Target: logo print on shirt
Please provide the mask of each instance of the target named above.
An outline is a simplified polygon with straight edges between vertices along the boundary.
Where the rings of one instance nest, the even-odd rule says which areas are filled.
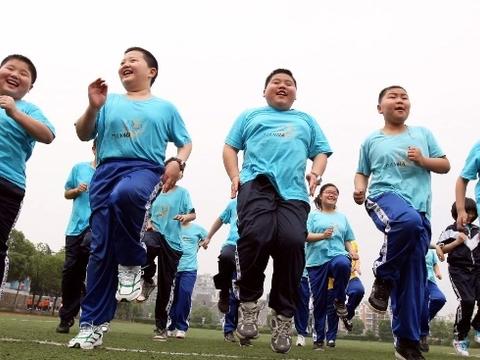
[[[139,136],[143,133],[142,121],[139,119],[135,119],[131,121],[130,120],[130,124],[125,124],[127,123],[123,123],[124,131],[115,133],[112,133],[112,137],[116,139],[127,138],[135,138]]]
[[[266,134],[268,136],[278,137],[287,138],[293,138],[295,134],[295,130],[293,126],[292,125],[288,125],[288,126],[281,127],[271,132]]]

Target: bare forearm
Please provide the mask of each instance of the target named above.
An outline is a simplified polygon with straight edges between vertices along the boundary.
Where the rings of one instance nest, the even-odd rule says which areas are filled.
[[[239,176],[238,159],[238,151],[232,147],[226,144],[224,145],[223,154],[223,160],[225,169],[230,179],[232,179]]]
[[[89,105],[86,110],[84,114],[79,118],[75,124],[76,130],[77,135],[80,140],[85,141],[91,140],[93,136],[95,129],[96,118],[98,113],[98,109],[96,109]]]
[[[368,177],[365,175],[360,173],[356,173],[354,179],[354,186],[356,190],[360,190],[364,192],[366,192],[366,191],[368,184]]]
[[[460,177],[458,177],[456,182],[455,191],[455,195],[457,212],[460,212],[465,211],[465,203],[466,191],[468,183],[468,180],[464,178]]]
[[[326,168],[327,162],[327,158],[326,154],[318,154],[313,160],[311,171],[312,172],[318,176],[322,176]]]
[[[54,136],[50,129],[45,125],[39,121],[29,116],[20,110],[16,110],[11,116],[16,122],[22,126],[29,135],[37,141],[48,144],[54,140]]]
[[[223,224],[220,218],[217,218],[212,225],[207,235],[207,238],[211,239],[215,234],[221,227]]]
[[[324,233],[313,233],[309,232],[307,236],[306,242],[315,242],[319,241],[324,240],[326,239]]]
[[[187,161],[191,153],[192,149],[192,143],[187,143],[189,144],[185,144],[183,147],[177,148],[177,153],[176,157],[177,157],[184,161]]]
[[[447,173],[450,169],[450,165],[449,160],[445,157],[441,157],[443,158],[423,158],[422,164],[421,166],[426,169],[433,172],[442,174]]]
[[[64,195],[65,198],[69,200],[71,200],[77,198],[80,194],[80,193],[77,188],[72,188],[74,189],[69,189],[65,190]]]

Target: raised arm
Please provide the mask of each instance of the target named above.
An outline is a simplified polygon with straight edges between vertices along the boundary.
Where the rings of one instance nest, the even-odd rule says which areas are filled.
[[[76,132],[79,139],[83,141],[91,140],[95,130],[95,124],[97,115],[99,110],[106,100],[108,89],[106,82],[102,79],[98,78],[88,86],[88,94],[89,104],[86,110],[83,115],[79,118],[75,124],[76,128]]]

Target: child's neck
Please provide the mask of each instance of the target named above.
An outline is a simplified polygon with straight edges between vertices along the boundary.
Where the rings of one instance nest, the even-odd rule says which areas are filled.
[[[129,91],[128,89],[126,94],[128,98],[133,99],[147,99],[151,97],[151,92],[150,88],[145,88],[147,89],[135,90],[134,90]]]
[[[386,121],[384,126],[382,130],[384,134],[390,135],[394,135],[402,133],[405,131],[406,131],[407,127],[404,123],[394,123]]]

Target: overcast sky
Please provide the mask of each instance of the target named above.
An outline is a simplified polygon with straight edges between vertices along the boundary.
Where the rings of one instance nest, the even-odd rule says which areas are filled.
[[[412,107],[407,124],[429,127],[450,160],[452,168],[448,175],[433,175],[433,240],[437,239],[442,229],[452,222],[450,208],[454,198],[454,184],[469,150],[478,138],[480,12],[480,3],[476,0],[443,1],[439,0],[407,1],[372,0],[320,1],[245,0],[240,2],[219,0],[165,1],[90,1],[69,2],[20,0],[2,10],[2,58],[11,53],[21,53],[33,59],[39,73],[37,82],[26,99],[38,105],[56,127],[57,137],[51,145],[38,144],[27,166],[27,193],[17,226],[32,242],[47,242],[55,251],[62,247],[72,203],[62,197],[67,176],[74,163],[91,159],[90,144],[80,142],[75,135],[73,124],[87,106],[87,85],[98,77],[106,78],[111,92],[124,92],[116,73],[125,49],[131,46],[143,46],[155,54],[160,63],[159,76],[152,90],[155,95],[171,101],[177,106],[193,139],[193,152],[180,185],[189,189],[197,212],[198,223],[208,228],[228,202],[230,184],[223,167],[221,155],[225,136],[238,114],[245,109],[265,105],[262,93],[264,80],[270,71],[281,66],[291,69],[298,82],[297,100],[293,106],[314,116],[325,133],[334,151],[323,180],[337,184],[340,190],[339,209],[348,216],[360,245],[364,280],[368,295],[373,279],[370,268],[383,240],[364,210],[352,201],[353,181],[360,144],[369,133],[383,125],[383,119],[376,111],[376,100],[380,89],[393,84],[403,85],[410,94]],[[207,251],[200,250],[200,273],[216,273],[216,257],[226,234],[225,228],[215,238]],[[439,286],[448,295],[447,312],[454,312],[456,300],[447,277],[447,266],[441,265],[445,278]],[[473,197],[473,183],[467,191]]]

